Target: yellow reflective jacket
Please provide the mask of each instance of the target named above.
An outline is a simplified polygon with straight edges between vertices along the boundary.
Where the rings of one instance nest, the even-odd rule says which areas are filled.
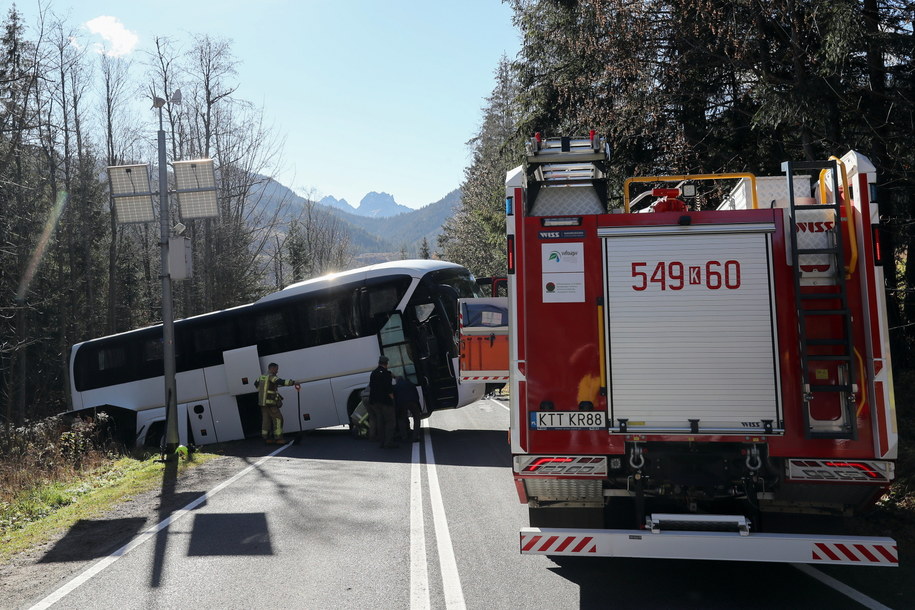
[[[258,406],[280,406],[282,399],[277,391],[278,386],[290,386],[294,384],[294,380],[285,380],[276,376],[267,374],[259,376],[255,381],[255,387],[258,388]]]

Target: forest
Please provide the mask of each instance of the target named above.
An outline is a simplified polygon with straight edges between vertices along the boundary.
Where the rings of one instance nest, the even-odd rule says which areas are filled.
[[[348,239],[337,220],[317,209],[313,198],[293,207],[288,198],[266,200],[264,187],[281,161],[282,141],[265,123],[264,110],[237,96],[237,61],[228,40],[197,34],[185,48],[166,37],[155,39],[155,49],[134,61],[98,53],[82,37],[86,34],[44,8],[36,23],[26,24],[13,5],[0,26],[0,250],[0,421],[16,424],[67,409],[69,347],[80,341],[148,325],[161,321],[160,238],[158,223],[119,224],[108,190],[107,166],[146,164],[157,158],[157,132],[162,121],[168,160],[212,158],[216,169],[219,216],[184,222],[193,244],[193,279],[174,283],[175,316],[179,318],[251,302],[271,289],[333,269],[345,268],[352,260]],[[170,205],[169,227],[178,224],[177,205]],[[157,97],[167,101],[158,115],[151,103]],[[159,170],[152,162],[149,172],[154,182]]]
[[[823,160],[853,149],[865,154],[876,164],[884,252],[893,252],[895,264],[884,265],[898,413],[904,429],[912,427],[911,391],[915,391],[915,266],[907,256],[915,249],[915,37],[913,33],[915,1],[899,0],[509,0],[522,43],[517,58],[504,58],[495,74],[495,86],[484,104],[480,130],[471,141],[472,161],[465,171],[462,205],[444,227],[440,242],[444,258],[465,264],[481,276],[505,274],[503,197],[505,172],[523,162],[524,141],[538,131],[549,137],[586,134],[592,129],[606,137],[612,149],[610,187],[619,205],[624,178],[641,175],[738,172],[777,176],[783,161]]]

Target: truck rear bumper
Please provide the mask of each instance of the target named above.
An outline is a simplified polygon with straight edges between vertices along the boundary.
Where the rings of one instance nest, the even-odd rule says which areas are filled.
[[[753,533],[746,535],[734,532],[664,531],[654,533],[649,530],[585,530],[573,528],[521,528],[520,533],[520,554],[535,555],[645,558],[715,560],[774,562],[894,567],[898,566],[897,542],[889,537],[825,536],[797,534]]]

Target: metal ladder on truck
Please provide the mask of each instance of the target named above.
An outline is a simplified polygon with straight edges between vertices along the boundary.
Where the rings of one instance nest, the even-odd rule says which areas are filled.
[[[543,216],[598,214],[607,212],[607,168],[610,151],[606,141],[592,130],[587,138],[560,137],[556,138],[542,138],[539,132],[527,142],[525,165],[528,215]]]
[[[831,160],[826,162],[786,162],[781,165],[788,179],[791,256],[794,269],[795,298],[798,317],[799,344],[804,411],[805,434],[809,438],[855,439],[857,435],[855,404],[857,390],[851,313],[846,282],[847,271],[844,253],[842,207],[839,184],[839,162]],[[821,182],[831,175],[832,203],[825,201],[826,190],[821,183],[821,202],[811,204],[797,202],[794,188],[795,172],[818,171]],[[809,230],[814,227],[821,242],[813,247],[798,242],[802,223]],[[828,276],[813,280],[805,276],[804,268],[829,267]],[[808,211],[816,211],[812,222]],[[844,222],[853,223],[850,215]],[[847,230],[854,231],[850,223]]]

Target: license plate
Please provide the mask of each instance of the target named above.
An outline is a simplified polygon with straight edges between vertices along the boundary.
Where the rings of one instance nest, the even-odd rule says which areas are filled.
[[[597,430],[606,428],[606,413],[597,411],[578,412],[572,411],[550,411],[546,412],[530,412],[530,429],[543,430]]]

